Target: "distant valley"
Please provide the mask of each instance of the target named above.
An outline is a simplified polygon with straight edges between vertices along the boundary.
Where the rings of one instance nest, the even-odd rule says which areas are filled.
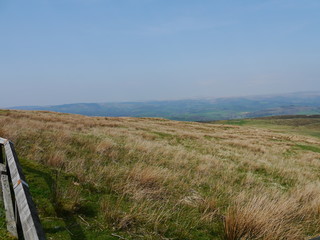
[[[127,117],[159,117],[173,120],[188,121],[208,121],[249,118],[282,115],[305,115],[320,114],[320,92],[301,92],[297,93],[239,97],[178,100],[158,101],[136,102],[93,103],[80,103],[49,106],[27,106],[13,107],[10,109],[31,110],[41,110],[57,112],[78,114],[90,116]]]

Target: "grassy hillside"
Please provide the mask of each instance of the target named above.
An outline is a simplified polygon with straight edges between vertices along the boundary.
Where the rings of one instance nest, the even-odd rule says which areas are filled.
[[[320,137],[320,115],[288,115],[284,116],[276,116],[260,118],[248,119],[229,120],[213,122],[216,124],[225,124],[243,126],[252,126],[262,128],[271,129],[278,132],[290,133],[306,135],[317,137]]]
[[[250,239],[278,240],[283,239],[307,239],[311,236],[320,235],[320,147],[319,138],[310,135],[318,131],[319,119],[313,119],[314,123],[310,126],[306,125],[297,132],[293,132],[286,124],[279,125],[277,121],[290,122],[285,119],[276,120],[272,119],[250,125],[248,121],[232,123],[244,126],[204,123],[179,122],[161,119],[139,118],[116,118],[92,117],[44,112],[30,112],[2,110],[0,114],[0,136],[11,139],[15,144],[34,199],[38,207],[41,219],[49,239],[223,239],[227,240]],[[310,134],[304,135],[307,128]]]

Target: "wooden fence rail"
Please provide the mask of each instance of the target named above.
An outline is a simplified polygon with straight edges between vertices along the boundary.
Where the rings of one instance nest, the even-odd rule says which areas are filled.
[[[23,236],[25,240],[42,240],[46,239],[37,212],[36,208],[30,193],[28,184],[27,184],[16,154],[13,143],[6,139],[0,138],[0,162],[2,194],[3,202],[6,214],[7,229],[13,236],[18,237],[17,227],[22,229]],[[13,193],[13,196],[10,194]]]

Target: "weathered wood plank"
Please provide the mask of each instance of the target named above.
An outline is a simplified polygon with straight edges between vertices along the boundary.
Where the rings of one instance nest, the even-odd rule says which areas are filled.
[[[14,212],[11,193],[10,190],[9,179],[7,174],[5,165],[1,163],[0,166],[0,176],[2,197],[6,216],[7,229],[9,233],[15,237],[18,237]]]
[[[4,164],[4,150],[3,152],[4,148],[3,150],[3,146],[4,145],[0,144],[0,163]]]
[[[45,235],[41,225],[40,220],[38,216],[37,211],[31,196],[28,185],[22,172],[22,169],[20,165],[12,143],[7,141],[4,145],[6,156],[14,192],[22,229],[25,240],[40,240],[45,239]]]

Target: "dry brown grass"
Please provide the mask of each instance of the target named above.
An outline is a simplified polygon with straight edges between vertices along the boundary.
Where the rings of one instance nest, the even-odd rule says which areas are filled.
[[[169,231],[179,238],[191,239],[197,231],[202,231],[209,238],[219,238],[209,231],[211,225],[224,225],[223,239],[303,239],[310,235],[319,235],[320,187],[319,177],[320,157],[319,153],[296,148],[297,144],[320,146],[318,139],[306,136],[278,133],[267,129],[171,121],[162,119],[142,118],[116,118],[92,117],[44,112],[4,111],[0,115],[0,135],[16,143],[17,151],[21,157],[39,162],[75,175],[81,184],[90,184],[101,190],[105,189],[115,195],[116,201],[102,198],[100,205],[108,222],[114,222],[116,228],[130,231],[149,232],[152,239],[159,239]],[[131,206],[123,209],[124,203]],[[176,233],[172,230],[175,225]]]
[[[270,195],[265,192],[259,193],[249,198],[244,192],[240,194],[227,211],[224,222],[225,235],[225,239],[231,240],[240,239],[268,239],[272,240],[283,239],[304,239],[304,233],[307,229],[311,231],[316,229],[319,223],[320,217],[319,211],[320,203],[319,195],[320,189],[318,184],[311,184],[302,189],[298,189],[286,194],[281,193]]]
[[[303,216],[301,216],[299,205],[294,201],[290,199],[271,199],[264,195],[259,197],[257,196],[252,197],[249,201],[242,200],[235,203],[228,210],[225,219],[224,227],[225,231],[225,239],[231,240],[254,239],[278,240],[283,239],[303,239],[302,234],[302,229],[298,228],[299,227],[292,228],[292,224],[296,221],[299,222],[303,221]]]

